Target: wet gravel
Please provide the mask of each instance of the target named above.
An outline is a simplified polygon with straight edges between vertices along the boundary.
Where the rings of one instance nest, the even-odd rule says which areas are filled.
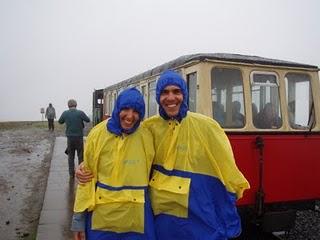
[[[47,178],[54,138],[55,137],[44,128],[40,128],[31,124],[24,128],[20,127],[11,129],[7,129],[0,124],[0,201],[1,205],[0,210],[0,240],[10,240],[23,239],[27,240],[35,239],[35,234],[43,201]]]
[[[45,192],[54,142],[56,136],[64,136],[64,125],[55,124],[55,132],[50,132],[47,128],[47,121],[41,122],[0,122],[0,240],[32,240],[36,239],[36,234]],[[87,135],[91,128],[91,124],[87,124],[83,132]]]
[[[320,202],[318,202],[315,210],[302,211],[298,211],[297,214],[297,218],[295,223],[295,227],[289,232],[289,236],[285,239],[290,240],[320,240]]]

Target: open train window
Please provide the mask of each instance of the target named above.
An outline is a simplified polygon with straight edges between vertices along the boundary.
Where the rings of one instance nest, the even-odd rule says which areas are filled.
[[[282,125],[282,120],[280,108],[279,92],[278,77],[275,73],[271,72],[261,72],[255,71],[250,74],[251,86],[252,108],[253,123],[256,128],[263,129],[279,129]]]
[[[156,81],[154,80],[155,81],[150,81],[148,85],[149,94],[148,101],[148,115],[149,117],[154,115],[157,114],[157,110],[156,95]]]
[[[245,123],[245,112],[244,101],[243,84],[242,75],[240,71],[241,70],[226,68],[217,67],[212,69],[211,74],[211,93],[213,118],[224,128],[240,128],[244,127]]]
[[[196,112],[196,107],[197,89],[197,73],[195,72],[187,75],[187,84],[188,92],[189,96],[188,101],[189,110],[193,112]]]
[[[307,74],[293,73],[289,73],[285,75],[286,95],[288,107],[288,111],[289,123],[292,128],[297,129],[307,129],[312,122],[311,120],[314,118],[314,111],[312,94],[311,89],[310,78]]]

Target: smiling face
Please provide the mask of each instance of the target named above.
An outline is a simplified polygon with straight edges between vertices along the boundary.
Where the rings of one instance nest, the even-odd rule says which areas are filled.
[[[131,108],[124,108],[126,109],[122,109],[119,114],[120,124],[121,126],[124,130],[128,130],[134,127],[134,126],[139,120],[139,113],[133,109]]]
[[[160,95],[160,103],[162,107],[165,111],[168,116],[170,117],[174,117],[178,115],[180,108],[181,105],[183,101],[183,95],[181,90],[178,86],[172,85],[168,85],[168,86],[164,88]]]

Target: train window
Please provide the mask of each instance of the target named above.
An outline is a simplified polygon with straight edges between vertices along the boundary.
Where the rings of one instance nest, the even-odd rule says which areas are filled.
[[[110,93],[109,92],[107,96],[108,98],[107,113],[111,115],[112,109],[112,94]]]
[[[150,82],[149,83],[149,89],[148,106],[148,115],[149,117],[154,115],[157,114],[157,110],[156,95],[156,81],[152,81]]]
[[[143,94],[144,101],[146,96],[147,96],[146,93],[146,85],[142,85],[144,86],[139,87],[139,91],[140,89],[142,96]]]
[[[302,129],[307,128],[313,115],[313,102],[311,90],[310,79],[308,75],[304,74],[293,73],[289,73],[285,75],[286,91],[286,95],[288,107],[288,111],[289,123],[292,128],[297,129]]]
[[[147,98],[147,89],[146,91],[147,86],[145,85],[141,85],[143,86],[139,86],[139,90],[140,90],[146,104],[145,105],[145,110],[146,116],[144,117],[148,117],[148,108],[147,103],[148,105]]]
[[[187,84],[189,96],[188,102],[189,110],[193,112],[196,112],[196,105],[197,81],[197,74],[195,71],[194,73],[188,74],[187,77]]]
[[[95,102],[99,105],[103,105],[103,99],[97,99],[97,102]]]
[[[251,78],[251,89],[252,103],[253,123],[256,128],[263,129],[276,129],[282,127],[282,120],[281,116],[279,94],[278,79],[276,73],[266,72],[252,72],[250,76]]]
[[[219,68],[213,68],[211,72],[211,89],[212,101],[213,117],[222,127],[229,128],[239,128],[244,127],[245,123],[245,119],[243,85],[242,75],[239,69]]]
[[[111,114],[113,110],[114,109],[114,105],[117,97],[117,93],[113,93],[112,95],[111,108]]]

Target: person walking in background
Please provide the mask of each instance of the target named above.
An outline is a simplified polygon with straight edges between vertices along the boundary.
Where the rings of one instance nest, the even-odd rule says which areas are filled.
[[[90,122],[90,120],[86,114],[83,111],[76,109],[78,103],[73,99],[69,99],[68,104],[69,110],[64,111],[60,117],[58,121],[61,124],[66,124],[66,128],[65,133],[67,137],[67,142],[69,171],[70,177],[74,177],[75,168],[74,161],[75,155],[75,151],[77,151],[78,163],[80,164],[83,160],[83,134],[84,122]]]
[[[55,109],[51,103],[48,104],[50,105],[46,108],[45,117],[47,118],[48,122],[48,129],[52,131],[54,131],[54,119],[56,118],[56,114]]]

